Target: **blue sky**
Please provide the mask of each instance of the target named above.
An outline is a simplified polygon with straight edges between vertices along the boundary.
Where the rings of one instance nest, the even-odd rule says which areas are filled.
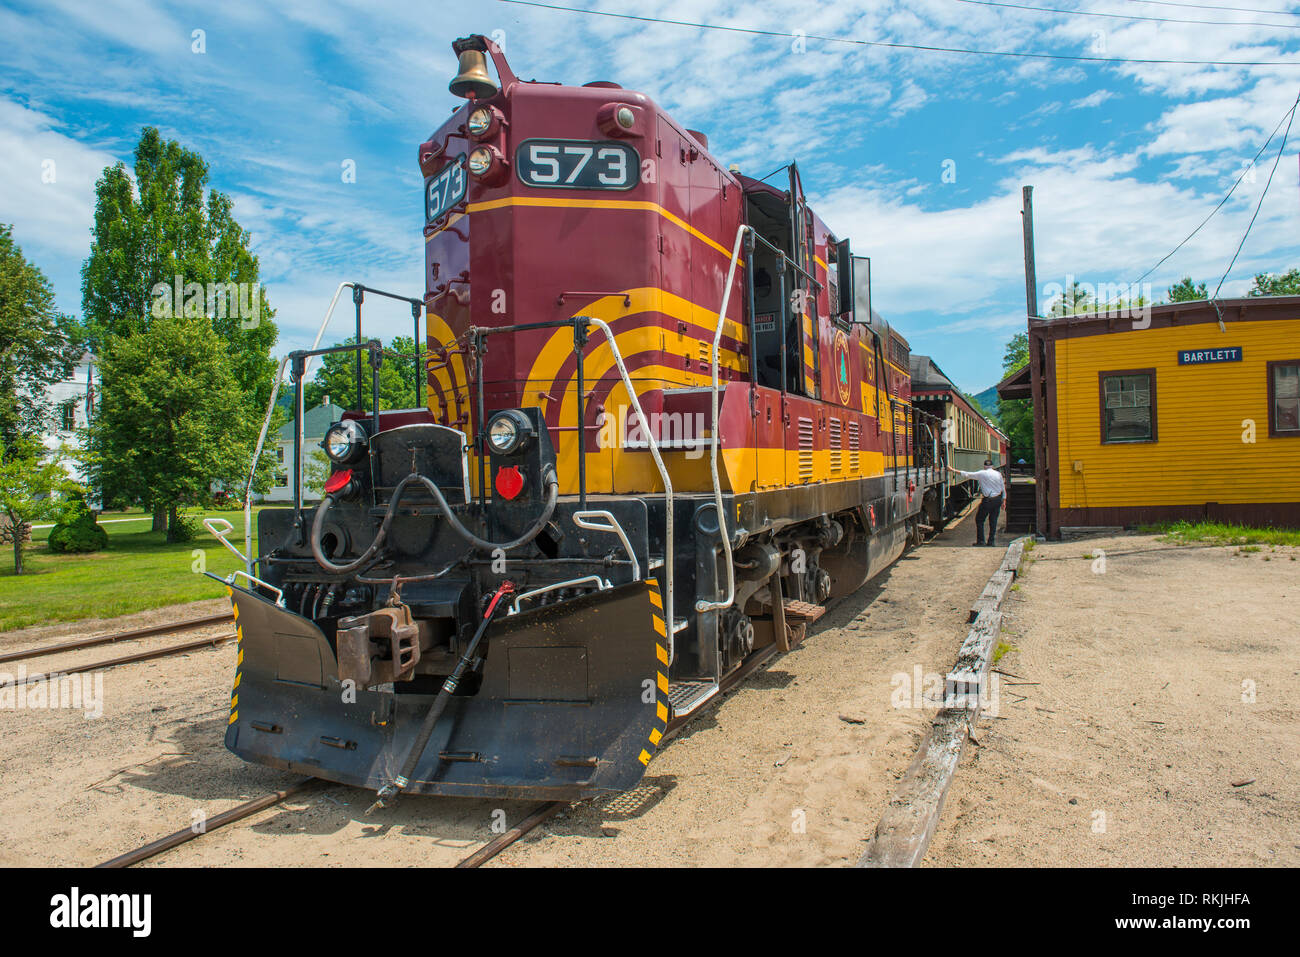
[[[415,148],[458,102],[445,88],[456,67],[449,41],[472,31],[498,35],[520,77],[576,83],[606,78],[654,97],[686,126],[705,131],[718,158],[756,176],[797,158],[813,203],[831,226],[873,260],[874,305],[966,389],[977,392],[999,379],[1003,345],[1025,323],[1019,187],[1034,185],[1040,299],[1053,282],[1132,283],[1182,240],[1216,205],[1300,93],[1300,2],[1254,0],[1240,5],[1278,10],[1275,14],[1241,14],[1128,0],[1026,1],[1076,11],[1068,16],[951,0],[741,3],[557,0],[562,5],[771,31],[781,36],[759,36],[545,10],[499,2],[312,2],[208,4],[5,0],[0,15],[0,221],[13,222],[17,241],[52,280],[62,310],[80,312],[79,269],[89,249],[94,183],[106,165],[129,158],[142,126],[153,125],[208,158],[213,186],[234,196],[237,218],[250,231],[281,332],[279,352],[308,344],[339,281],[351,278],[418,296],[422,292],[421,187]],[[1247,243],[1220,295],[1244,294],[1254,273],[1300,267],[1299,122]],[[1257,204],[1276,153],[1276,140],[1218,216],[1148,280],[1157,298],[1184,274],[1216,286]],[[1100,64],[940,54],[799,39],[799,33],[938,46],[1152,59],[1283,61],[1289,65],[1253,67],[1153,64]],[[410,330],[408,310],[375,302],[366,314],[384,336]],[[1086,16],[1103,13],[1223,23],[1173,23]],[[340,175],[347,160],[355,162],[354,184]]]

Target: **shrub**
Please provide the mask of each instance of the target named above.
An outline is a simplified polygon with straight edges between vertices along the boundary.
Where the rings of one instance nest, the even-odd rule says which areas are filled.
[[[57,524],[51,531],[48,538],[48,545],[51,551],[77,553],[95,552],[106,548],[108,543],[108,534],[94,519],[88,512],[82,512],[67,523]]]
[[[199,525],[196,520],[183,515],[177,514],[169,520],[167,543],[185,543],[194,541],[198,534]]]

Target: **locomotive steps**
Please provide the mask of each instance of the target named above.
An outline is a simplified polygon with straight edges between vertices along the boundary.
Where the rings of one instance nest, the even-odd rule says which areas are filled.
[[[1004,559],[972,607],[970,631],[945,682],[945,707],[939,712],[888,805],[857,867],[916,867],[924,858],[935,830],[952,777],[961,760],[972,727],[989,697],[988,678],[1001,627],[1001,605],[1021,566],[1027,538],[1017,539],[1008,546]]]

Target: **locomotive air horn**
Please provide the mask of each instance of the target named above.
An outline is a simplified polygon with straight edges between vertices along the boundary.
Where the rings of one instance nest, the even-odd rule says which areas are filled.
[[[449,83],[449,89],[452,94],[469,99],[480,99],[490,97],[498,92],[498,85],[488,72],[486,60],[486,46],[482,37],[469,37],[454,41],[453,50],[459,55],[459,74]]]

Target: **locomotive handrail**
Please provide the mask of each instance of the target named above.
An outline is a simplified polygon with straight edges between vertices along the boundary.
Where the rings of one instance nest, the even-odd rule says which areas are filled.
[[[668,665],[673,663],[675,656],[675,636],[673,604],[673,537],[674,533],[673,494],[671,479],[662,459],[653,429],[643,429],[646,435],[647,443],[665,486],[665,554],[664,563],[665,585],[665,639],[667,646]],[[594,317],[583,316],[578,319],[595,325],[605,334],[627,393],[640,421],[648,424],[612,331],[604,321]],[[580,432],[579,455],[585,455]]]
[[[281,607],[285,607],[283,590],[266,582],[252,574],[236,569],[227,577],[226,582],[233,585],[238,576],[243,576],[246,580],[259,586],[263,587],[276,594],[276,604]]]
[[[252,556],[251,531],[251,502],[252,488],[258,464],[278,397],[279,388],[290,357],[286,356],[280,363],[273,379],[266,412],[252,458],[244,496],[245,554],[246,573],[251,576],[255,562]],[[354,284],[345,281],[339,284],[319,328],[313,344],[313,350],[318,346],[344,288],[350,287]]]
[[[224,546],[247,566],[248,558],[229,542],[226,537],[233,530],[233,526],[227,519],[217,517],[204,519],[202,523],[207,530]]]
[[[274,410],[284,372],[289,360],[287,355],[280,363],[272,382],[267,410],[253,454],[244,496],[244,530],[245,548],[244,559],[246,572],[251,575],[253,570],[251,535],[251,501],[252,487],[257,467]],[[334,299],[337,301],[338,292]],[[339,293],[343,288],[341,284]]]
[[[513,615],[520,613],[520,601],[564,588],[575,587],[582,584],[593,583],[598,591],[606,590],[613,586],[608,581],[595,574],[553,583],[516,595],[508,614]]]
[[[634,582],[641,579],[639,563],[629,539],[621,524],[610,511],[606,510],[575,511],[571,517],[577,527],[589,530],[610,532],[618,537],[631,561]],[[591,519],[604,519],[606,524],[598,524]]]
[[[727,609],[735,602],[735,575],[730,537],[723,508],[717,457],[720,444],[719,425],[719,361],[720,341],[726,318],[726,314],[742,242],[746,232],[753,228],[743,223],[737,231],[713,338],[711,353],[711,406],[710,465],[715,508],[724,553],[727,578],[727,590],[725,599],[718,601],[697,600],[694,607],[697,613]]]

